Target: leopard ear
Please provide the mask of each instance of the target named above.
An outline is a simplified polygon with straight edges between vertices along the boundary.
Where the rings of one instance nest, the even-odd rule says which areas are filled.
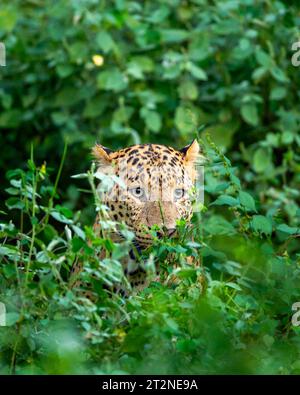
[[[114,152],[108,148],[103,146],[99,144],[96,144],[92,149],[92,153],[99,165],[107,165],[111,164],[112,160],[112,159],[110,156],[111,152],[112,153]]]
[[[191,143],[180,150],[180,151],[183,155],[186,162],[190,162],[191,163],[196,161],[198,157],[200,152],[200,148],[198,143],[196,139],[194,139]]]

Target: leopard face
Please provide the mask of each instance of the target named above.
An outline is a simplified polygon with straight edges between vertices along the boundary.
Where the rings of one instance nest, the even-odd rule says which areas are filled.
[[[101,197],[109,208],[109,214],[112,220],[125,223],[135,234],[136,240],[141,247],[146,247],[152,243],[152,237],[150,231],[154,224],[160,227],[159,235],[164,234],[168,237],[172,237],[176,231],[176,221],[182,218],[189,220],[192,213],[192,205],[191,192],[196,178],[195,163],[199,153],[199,145],[196,140],[181,150],[175,150],[174,148],[155,144],[148,144],[136,145],[113,152],[107,148],[97,144],[93,149],[93,153],[99,165],[98,171],[104,174],[117,176],[121,183],[115,183],[111,189]]]

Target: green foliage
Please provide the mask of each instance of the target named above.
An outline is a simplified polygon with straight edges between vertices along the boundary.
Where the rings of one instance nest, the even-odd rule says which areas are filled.
[[[1,156],[1,168],[9,169],[12,164],[17,166],[28,157],[31,141],[40,146],[38,157],[54,166],[62,151],[64,140],[68,140],[72,161],[66,165],[69,172],[85,172],[85,162],[81,161],[83,152],[88,163],[88,151],[96,140],[114,148],[138,142],[154,141],[168,144],[175,140],[180,145],[193,138],[197,125],[205,123],[215,143],[223,149],[235,151],[235,162],[249,171],[246,182],[254,183],[259,193],[265,179],[276,187],[291,177],[289,170],[299,173],[299,155],[291,147],[300,145],[298,133],[299,121],[297,82],[299,70],[291,65],[291,43],[296,41],[299,24],[296,6],[287,6],[284,2],[224,1],[212,4],[206,0],[183,3],[179,1],[147,1],[141,2],[120,0],[110,1],[45,1],[42,6],[37,3],[13,0],[2,8],[0,38],[7,46],[7,67],[1,69],[2,79],[0,94],[0,126],[6,133],[3,138],[12,148]],[[292,185],[299,183],[298,175]]]
[[[141,293],[125,299],[108,291],[106,287],[124,281],[120,259],[128,253],[133,235],[124,228],[125,241],[120,244],[114,243],[104,234],[113,224],[105,218],[105,207],[96,199],[98,210],[103,213],[101,237],[96,237],[89,226],[83,227],[79,221],[80,215],[54,202],[58,198],[57,191],[58,176],[54,186],[50,183],[46,167],[36,167],[33,159],[29,160],[27,172],[19,169],[6,173],[11,185],[7,192],[12,196],[6,200],[7,209],[20,212],[19,221],[1,222],[0,270],[2,274],[0,281],[1,299],[7,306],[7,326],[0,330],[1,346],[0,370],[7,373],[101,373],[298,373],[299,330],[291,325],[291,306],[300,296],[298,284],[300,279],[299,254],[292,243],[299,234],[299,228],[292,228],[278,219],[256,214],[255,202],[250,194],[242,190],[228,159],[211,145],[211,163],[207,172],[208,179],[213,176],[217,183],[208,183],[208,187],[219,185],[209,196],[218,196],[210,206],[224,207],[223,215],[207,211],[195,216],[190,234],[186,233],[184,222],[178,224],[179,238],[168,240],[157,239],[153,247],[144,256],[145,267],[151,277],[153,262],[159,262],[164,277],[170,278],[175,274],[180,281],[176,287],[154,281]],[[93,302],[70,288],[70,268],[79,259],[85,264],[81,277],[83,284],[89,282],[98,299]],[[205,264],[197,269],[187,264],[187,259],[191,255]],[[165,259],[168,253],[172,253],[180,268],[172,269]],[[87,177],[94,192],[94,168],[89,172],[75,177],[80,178]],[[107,257],[100,262],[97,255],[103,247],[107,252]],[[204,273],[207,279],[205,289],[199,279]],[[275,229],[282,235],[276,238]]]
[[[6,45],[7,66],[1,68],[0,105],[2,198],[0,204],[0,295],[7,308],[7,327],[0,327],[0,372],[8,373],[299,373],[299,330],[291,325],[292,303],[299,301],[300,161],[298,69],[291,64],[291,44],[298,39],[299,9],[295,2],[220,1],[196,0],[182,2],[178,0],[148,1],[103,0],[24,2],[12,0],[0,8],[0,41]],[[128,253],[133,235],[124,227],[125,242],[112,243],[106,232],[114,224],[106,218],[101,201],[95,203],[102,216],[103,235],[97,237],[93,231],[95,184],[93,167],[88,173],[90,147],[98,141],[113,149],[140,142],[162,143],[180,148],[194,138],[197,131],[205,156],[205,204],[201,213],[195,214],[190,232],[186,232],[184,223],[178,223],[180,238],[159,241],[144,255],[146,271],[152,279],[154,262],[160,263],[163,278],[171,279],[174,274],[181,280],[177,287],[154,281],[141,293],[125,299],[110,293],[106,288],[124,281],[120,258]],[[78,260],[85,262],[81,280],[90,282],[97,299],[93,302],[70,289],[70,267]],[[172,253],[180,264],[174,273],[166,263],[167,253]],[[186,264],[190,255],[203,262],[199,270]],[[104,248],[108,255],[100,263],[96,254]],[[197,280],[204,272],[207,279],[205,287]]]

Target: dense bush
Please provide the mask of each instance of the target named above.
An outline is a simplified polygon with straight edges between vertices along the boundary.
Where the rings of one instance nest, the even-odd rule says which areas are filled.
[[[2,147],[0,156],[2,192],[0,231],[0,295],[8,310],[8,327],[0,329],[0,371],[22,373],[83,373],[88,372],[187,373],[299,373],[299,330],[291,325],[292,304],[300,300],[299,277],[300,151],[299,122],[299,69],[291,65],[291,45],[296,40],[300,22],[296,2],[264,1],[173,1],[103,1],[99,0],[26,2],[12,0],[0,9],[0,41],[6,44],[7,66],[1,68],[0,121]],[[146,259],[150,276],[154,260],[159,260],[167,277],[172,275],[164,260],[165,252],[174,252],[183,266],[176,275],[182,279],[178,287],[154,283],[144,291],[127,299],[106,293],[104,285],[120,281],[123,275],[118,261],[128,250],[132,234],[124,229],[126,240],[120,245],[93,235],[92,222],[95,214],[93,196],[93,171],[87,172],[85,180],[70,178],[75,174],[88,171],[90,161],[89,150],[96,140],[112,148],[143,142],[156,142],[182,147],[198,134],[207,160],[205,175],[205,207],[193,220],[194,242],[187,236],[178,240],[157,242]],[[69,289],[69,270],[77,258],[85,262],[82,278],[97,277],[93,285],[98,298],[95,304]],[[195,255],[203,262],[203,269],[186,268],[185,257]],[[111,257],[100,266],[96,256],[99,248],[106,248]],[[205,291],[197,279],[203,270],[207,279]]]

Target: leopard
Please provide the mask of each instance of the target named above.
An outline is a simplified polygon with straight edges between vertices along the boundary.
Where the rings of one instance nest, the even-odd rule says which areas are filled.
[[[115,151],[100,144],[95,144],[91,151],[97,167],[97,173],[109,177],[115,177],[123,182],[115,182],[109,191],[101,192],[100,199],[108,209],[107,214],[109,219],[117,223],[123,223],[134,234],[133,247],[128,256],[122,263],[124,267],[124,272],[131,286],[137,290],[145,288],[148,284],[146,273],[137,256],[153,244],[153,226],[156,230],[155,235],[159,238],[172,238],[177,234],[176,225],[180,219],[184,219],[188,224],[191,219],[193,212],[193,191],[197,174],[196,167],[197,160],[201,157],[199,142],[195,138],[191,143],[180,149],[176,149],[170,146],[155,144],[138,144]],[[101,219],[98,213],[94,225],[95,234],[101,234]],[[122,239],[121,232],[115,231],[110,235],[112,240],[117,242]],[[72,272],[78,274],[82,268],[77,266]]]

